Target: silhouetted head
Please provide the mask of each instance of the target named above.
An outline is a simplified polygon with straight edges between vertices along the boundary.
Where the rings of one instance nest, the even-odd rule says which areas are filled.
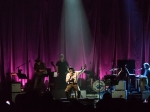
[[[143,65],[145,69],[148,69],[150,67],[149,64],[150,63],[144,63]]]
[[[103,95],[103,99],[106,100],[112,99],[111,94],[110,93],[106,93]]]

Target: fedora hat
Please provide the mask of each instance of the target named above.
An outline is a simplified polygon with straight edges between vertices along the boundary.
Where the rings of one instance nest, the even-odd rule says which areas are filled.
[[[38,58],[34,61],[36,62],[40,62],[41,60],[42,59]]]

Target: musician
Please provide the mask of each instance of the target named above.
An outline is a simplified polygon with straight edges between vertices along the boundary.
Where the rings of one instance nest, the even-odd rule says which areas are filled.
[[[42,60],[38,58],[35,60],[34,68],[35,74],[35,78],[34,89],[39,90],[37,91],[43,92],[44,90],[44,75],[46,71],[46,66],[44,62],[42,62]]]
[[[78,95],[77,97],[78,97],[79,99],[81,94],[80,89],[77,83],[78,77],[78,76],[84,72],[86,68],[86,66],[83,67],[85,68],[80,71],[75,71],[74,68],[69,68],[69,72],[66,76],[66,83],[68,84],[65,90],[66,97],[69,98],[69,91],[73,88],[77,91]]]
[[[148,85],[146,86],[150,86],[150,67],[149,63],[145,63],[143,64],[144,68],[144,74],[142,75],[147,76],[148,81],[147,82]]]
[[[59,89],[64,89],[66,85],[65,80],[66,75],[68,72],[68,68],[69,64],[68,63],[64,58],[64,54],[62,54],[60,55],[60,59],[56,64],[56,71],[58,74],[58,81],[59,85],[58,83],[59,87],[58,85]]]

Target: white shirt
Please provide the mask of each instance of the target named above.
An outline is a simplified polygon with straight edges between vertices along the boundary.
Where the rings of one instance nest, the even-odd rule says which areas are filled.
[[[78,76],[84,72],[85,70],[86,69],[79,71],[75,71],[75,73],[73,73],[73,76],[70,76],[70,73],[67,73],[66,78],[66,83],[69,83],[69,79],[70,80],[74,79],[74,83],[77,83],[78,77]]]

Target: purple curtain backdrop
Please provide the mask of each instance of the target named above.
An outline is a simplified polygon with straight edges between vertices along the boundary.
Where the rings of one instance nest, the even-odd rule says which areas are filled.
[[[34,61],[38,56],[46,63],[47,67],[52,68],[52,72],[54,70],[51,64],[52,60],[55,64],[59,59],[60,54],[63,53],[68,61],[69,65],[73,66],[77,70],[78,70],[87,63],[87,70],[93,70],[97,76],[103,77],[106,73],[110,73],[110,69],[113,67],[117,67],[117,60],[126,59],[134,59],[135,61],[136,68],[141,68],[144,62],[150,62],[150,1],[148,0],[82,0],[83,8],[85,12],[88,25],[91,36],[87,38],[84,32],[84,29],[75,35],[69,35],[69,37],[63,34],[70,31],[66,28],[61,27],[66,25],[62,21],[62,17],[63,0],[0,0],[0,81],[3,82],[7,81],[7,75],[13,72],[17,72],[17,67],[21,65],[22,72],[27,74],[28,78],[32,80],[33,74],[33,69]],[[72,42],[72,38],[76,38],[77,35],[79,38]]]

